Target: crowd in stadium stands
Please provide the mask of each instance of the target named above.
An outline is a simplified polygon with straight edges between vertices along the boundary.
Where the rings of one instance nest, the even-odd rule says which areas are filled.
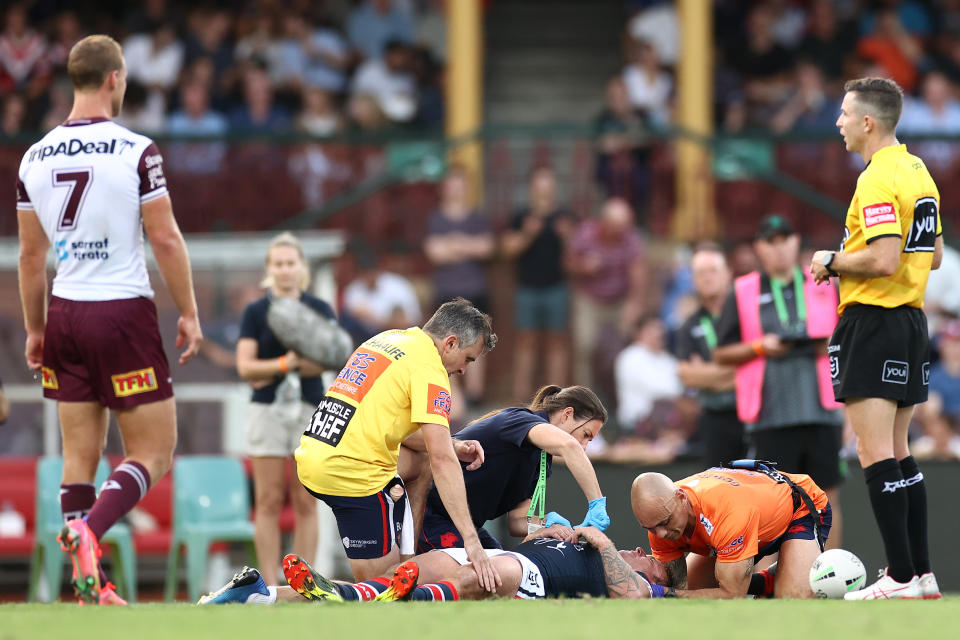
[[[147,0],[133,10],[86,12],[60,8],[62,3],[24,2],[7,5],[0,34],[0,92],[3,107],[0,116],[0,137],[52,128],[64,120],[70,108],[72,91],[64,69],[71,45],[93,31],[110,33],[122,43],[128,67],[128,88],[121,123],[146,134],[205,135],[297,131],[322,137],[351,130],[373,131],[399,127],[436,127],[443,119],[441,76],[446,47],[443,2],[434,0],[340,0],[329,2],[258,0],[246,3],[188,2],[177,0]]]
[[[527,196],[502,228],[469,205],[474,176],[453,166],[439,189],[439,203],[429,219],[422,246],[369,247],[356,240],[345,256],[347,277],[338,277],[341,321],[358,342],[385,328],[414,326],[444,300],[462,294],[487,312],[498,306],[486,272],[494,258],[514,268],[514,297],[494,313],[494,329],[510,335],[510,353],[504,357],[510,403],[526,402],[540,382],[587,384],[602,397],[616,425],[591,445],[591,452],[616,460],[664,461],[696,453],[703,434],[695,433],[697,401],[684,386],[675,348],[677,331],[698,305],[687,251],[647,241],[639,230],[648,229],[652,144],[645,136],[672,125],[680,34],[674,1],[626,0],[633,14],[623,29],[623,71],[607,82],[603,109],[593,123],[596,137],[595,177],[602,191],[591,217],[580,220],[562,200],[553,168],[538,165],[530,172]],[[187,135],[297,131],[317,135],[443,124],[442,71],[446,56],[444,0],[252,0],[242,3],[145,0],[134,8],[79,13],[48,1],[7,4],[0,35],[0,138],[50,128],[66,119],[72,95],[64,64],[71,45],[88,32],[108,32],[123,42],[130,78],[122,123],[145,133]],[[778,134],[833,132],[846,77],[890,75],[908,91],[900,128],[903,134],[960,134],[960,3],[955,0],[827,0],[716,1],[714,5],[716,125],[722,133],[762,131]],[[939,360],[931,370],[931,402],[916,414],[917,455],[960,460],[960,256],[948,247],[941,270],[932,274],[927,305]],[[459,423],[490,405],[483,367],[474,365],[455,394],[454,419]],[[231,372],[239,317],[210,318],[207,358]],[[910,146],[932,167],[951,167],[957,159],[958,145],[925,139]],[[726,248],[733,277],[757,268],[750,241]],[[210,145],[181,154],[199,172],[212,170],[224,148]],[[422,252],[430,269],[425,278],[409,267],[410,254]],[[230,294],[234,316],[254,293],[247,288]],[[176,162],[178,146],[165,151]]]
[[[908,93],[901,124],[903,133],[957,133],[960,114],[957,92],[960,70],[960,5],[952,0],[879,0],[871,2],[852,0],[812,0],[808,2],[769,0],[754,2],[716,2],[714,6],[716,113],[718,126],[725,131],[766,130],[779,134],[830,130],[837,116],[844,79],[869,75],[892,76]],[[675,3],[671,0],[632,0],[627,4],[636,11],[625,28],[624,47],[625,66],[620,76],[632,107],[640,113],[632,115],[653,126],[668,124],[674,90],[673,81],[680,41]],[[600,121],[608,120],[608,111],[623,113],[613,106],[619,98],[608,91],[608,110]]]

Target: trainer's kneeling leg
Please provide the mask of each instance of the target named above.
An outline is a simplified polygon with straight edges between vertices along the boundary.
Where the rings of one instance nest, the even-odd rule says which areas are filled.
[[[784,541],[780,549],[779,557],[774,586],[774,598],[795,598],[802,599],[815,597],[809,585],[809,574],[813,563],[821,552],[819,544],[816,540],[793,539]]]

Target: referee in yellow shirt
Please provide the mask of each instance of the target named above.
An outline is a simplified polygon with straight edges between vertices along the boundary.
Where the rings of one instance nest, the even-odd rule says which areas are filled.
[[[915,405],[927,400],[930,347],[923,301],[929,273],[940,265],[943,249],[939,211],[940,193],[922,161],[896,140],[896,127],[902,110],[902,89],[890,79],[866,78],[847,82],[837,124],[849,151],[859,153],[866,163],[847,213],[841,252],[817,251],[812,258],[811,272],[819,283],[839,276],[840,320],[828,346],[836,400],[845,401],[847,413],[858,439],[858,453],[888,560],[887,573],[868,588],[846,594],[848,600],[899,598],[940,598],[940,592],[930,566],[927,538],[927,503],[923,476],[908,449],[908,427]]]

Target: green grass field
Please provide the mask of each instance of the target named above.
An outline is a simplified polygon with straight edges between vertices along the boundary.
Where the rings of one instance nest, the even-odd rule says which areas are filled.
[[[273,607],[236,605],[200,607],[184,604],[145,604],[122,608],[81,608],[73,604],[13,604],[0,606],[0,640],[30,640],[48,638],[67,640],[123,638],[133,640],[212,638],[282,640],[292,639],[351,640],[367,638],[402,640],[406,638],[456,640],[535,637],[544,639],[565,638],[682,638],[692,640],[708,638],[781,638],[785,640],[828,638],[866,638],[870,640],[914,638],[955,638],[960,617],[960,595],[937,601],[905,601],[848,603],[840,601],[695,601],[665,600],[636,602],[601,600],[499,601],[436,604],[428,603],[282,605]]]

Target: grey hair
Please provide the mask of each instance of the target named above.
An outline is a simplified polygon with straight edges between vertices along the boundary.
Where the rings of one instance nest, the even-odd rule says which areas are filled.
[[[468,300],[458,297],[441,305],[423,326],[423,331],[436,339],[442,340],[448,336],[452,335],[456,336],[462,349],[471,346],[481,338],[485,351],[491,351],[496,345],[499,339],[492,329],[492,320],[490,316],[480,311]]]

